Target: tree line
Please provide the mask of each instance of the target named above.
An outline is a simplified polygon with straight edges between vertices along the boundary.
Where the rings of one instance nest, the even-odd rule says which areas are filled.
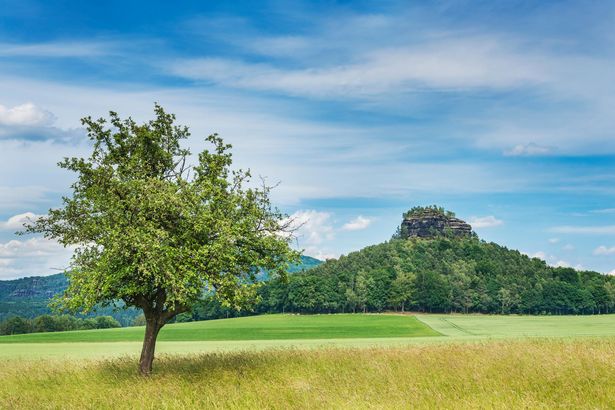
[[[6,319],[0,323],[0,335],[7,335],[22,334],[40,332],[53,332],[75,330],[84,330],[114,328],[121,327],[121,325],[117,320],[110,316],[100,316],[93,318],[80,318],[69,315],[42,315],[31,319],[15,316]]]
[[[441,237],[433,239],[391,240],[382,244],[371,246],[303,272],[290,275],[287,280],[273,278],[259,287],[259,300],[247,311],[237,312],[225,307],[212,296],[203,300],[190,312],[179,317],[178,321],[229,317],[246,314],[294,312],[299,313],[379,312],[392,310],[397,311],[445,312],[507,314],[598,314],[615,312],[615,282],[613,277],[596,272],[549,266],[542,260],[529,257],[517,251],[473,237],[463,239]]]

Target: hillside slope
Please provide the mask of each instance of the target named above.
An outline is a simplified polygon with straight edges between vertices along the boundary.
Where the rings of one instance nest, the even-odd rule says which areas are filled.
[[[50,313],[48,305],[50,299],[54,296],[63,292],[69,283],[64,273],[47,276],[35,276],[11,280],[0,281],[0,321],[12,316],[18,316],[29,318]],[[135,309],[115,311],[111,308],[102,308],[95,315],[109,315],[113,317],[125,326],[131,324],[133,319],[141,313]],[[290,266],[289,273],[297,273],[318,266],[323,261],[307,256],[301,256],[301,263]],[[268,280],[267,275],[263,274],[261,280]]]
[[[615,278],[595,272],[550,267],[543,261],[496,244],[482,241],[473,235],[465,238],[438,236],[431,238],[395,239],[354,252],[335,260],[330,260],[302,275],[291,277],[290,282],[271,281],[262,290],[263,302],[260,307],[261,312],[311,312],[378,311],[404,308],[432,312],[457,312],[559,314],[584,314],[613,312],[615,305]]]

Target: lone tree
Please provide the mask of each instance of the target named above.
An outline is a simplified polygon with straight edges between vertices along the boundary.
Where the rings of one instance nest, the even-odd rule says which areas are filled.
[[[191,153],[179,143],[190,135],[187,127],[173,125],[176,117],[155,104],[155,119],[140,125],[130,118],[123,120],[112,111],[109,120],[88,117],[81,119],[94,146],[90,158],[65,158],[58,166],[77,173],[77,180],[72,186],[72,196],[64,197],[62,207],[26,226],[26,232],[43,233],[45,237],[57,239],[62,245],[76,247],[68,274],[69,288],[53,302],[56,307],[73,311],[89,311],[96,307],[114,304],[120,299],[125,305],[141,308],[147,321],[140,363],[140,372],[145,375],[151,374],[157,336],[161,328],[176,315],[189,310],[204,293],[214,294],[226,305],[239,309],[245,301],[255,297],[255,274],[261,269],[284,276],[289,262],[297,260],[298,253],[290,249],[290,221],[269,203],[270,188],[263,183],[259,188],[246,187],[250,179],[249,171],[231,170],[231,147],[215,134],[206,138],[212,150],[204,150],[193,167],[188,166]]]

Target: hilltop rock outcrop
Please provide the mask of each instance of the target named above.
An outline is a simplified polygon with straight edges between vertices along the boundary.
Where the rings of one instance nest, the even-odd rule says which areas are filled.
[[[404,238],[431,238],[441,236],[468,237],[472,235],[472,229],[471,225],[449,213],[443,212],[429,208],[423,208],[418,212],[411,212],[405,215],[401,225],[401,236]]]

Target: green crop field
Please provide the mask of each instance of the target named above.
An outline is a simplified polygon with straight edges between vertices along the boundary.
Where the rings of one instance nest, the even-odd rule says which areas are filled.
[[[440,334],[412,316],[395,315],[351,314],[327,315],[297,315],[279,314],[173,324],[169,324],[162,329],[158,337],[158,341],[212,341],[308,339],[410,337],[439,335]],[[18,335],[0,337],[0,343],[104,342],[139,341],[143,338],[144,327],[121,328]]]
[[[295,348],[400,346],[409,345],[483,340],[488,339],[536,337],[562,338],[615,336],[615,315],[585,316],[508,316],[486,315],[422,315],[368,314],[300,315],[281,314],[166,325],[159,337],[158,352],[181,354],[239,350],[256,350],[291,347]],[[144,329],[140,327],[126,328],[4,336],[0,337],[0,358],[18,357],[23,358],[92,358],[139,354]]]
[[[300,315],[280,314],[175,324],[168,324],[159,334],[158,352],[167,353],[188,353],[223,350],[254,350],[277,347],[319,347],[325,345],[354,346],[370,346],[376,343],[395,343],[406,340],[437,337],[442,336],[414,316],[404,315],[346,314],[332,315]],[[0,338],[0,357],[93,357],[116,356],[139,353],[144,331],[143,327],[124,328],[2,336]]]

